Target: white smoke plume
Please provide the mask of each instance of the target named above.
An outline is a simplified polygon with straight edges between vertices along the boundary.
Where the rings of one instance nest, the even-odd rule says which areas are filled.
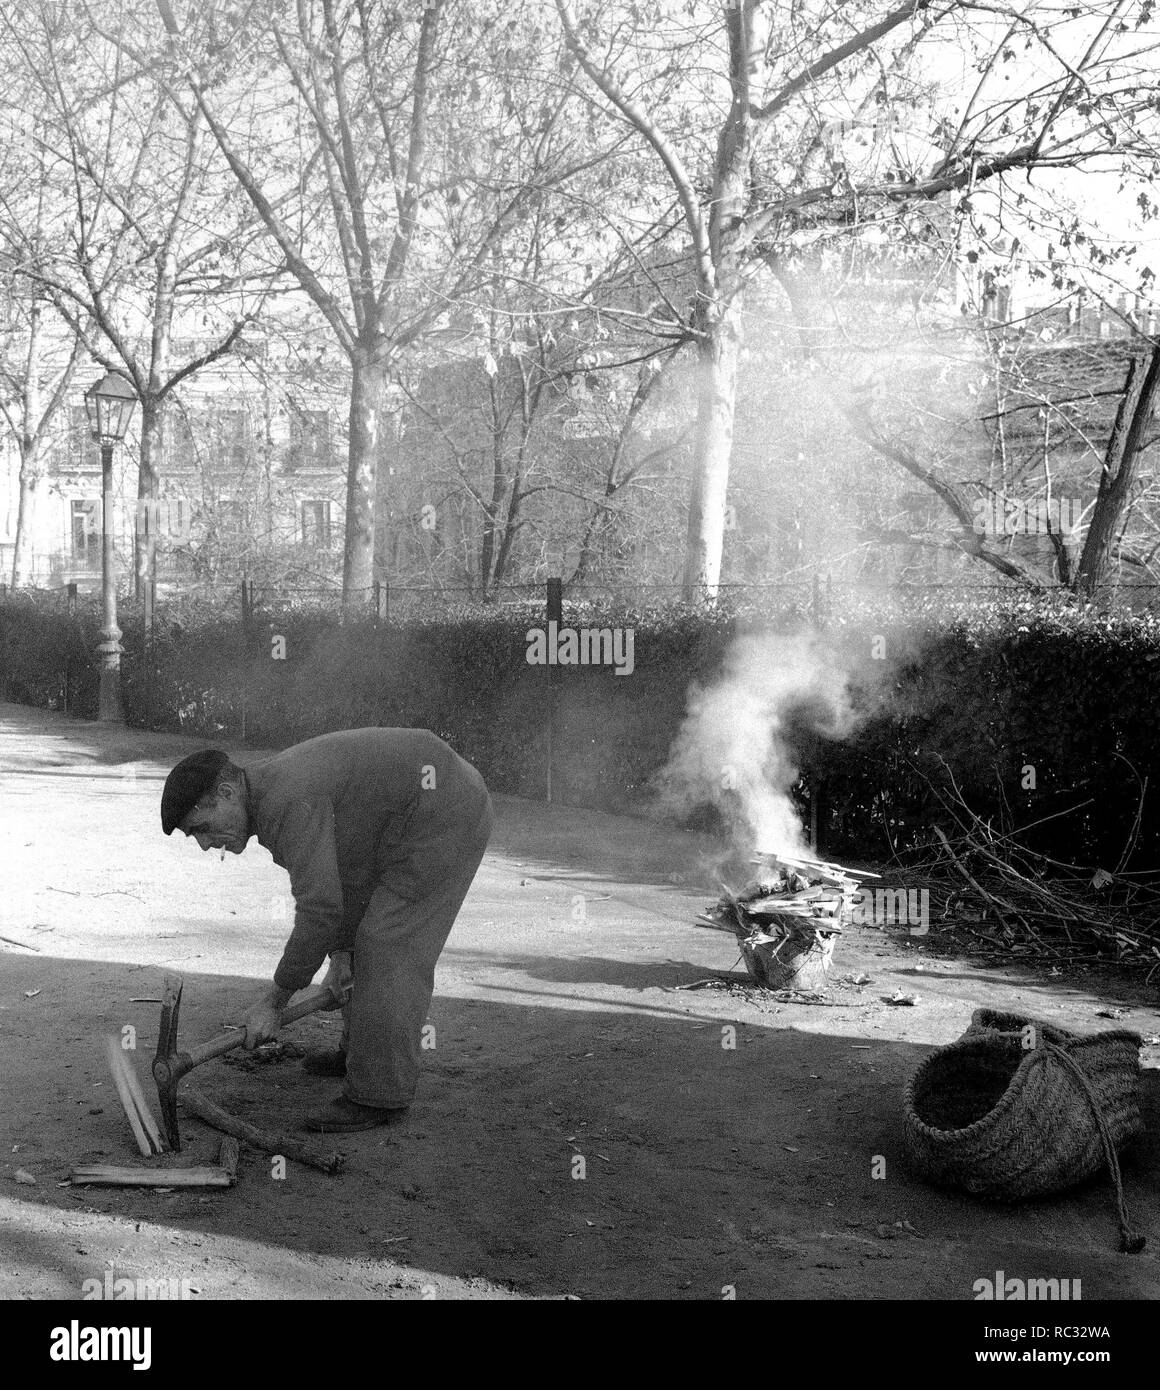
[[[686,815],[708,803],[718,808],[730,827],[733,851],[749,855],[757,851],[797,855],[809,853],[806,835],[790,793],[799,775],[786,736],[790,719],[835,738],[847,735],[856,721],[848,690],[848,672],[844,660],[816,634],[793,635],[754,634],[739,637],[728,651],[720,674],[709,686],[694,685],[689,692],[687,716],[673,744],[668,761],[656,779],[660,808],[669,814]]]

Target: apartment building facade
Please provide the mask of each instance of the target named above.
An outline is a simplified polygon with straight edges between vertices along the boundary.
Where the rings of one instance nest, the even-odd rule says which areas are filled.
[[[156,581],[161,591],[222,582],[277,553],[285,567],[299,565],[325,581],[340,568],[345,488],[345,440],[341,380],[306,380],[289,355],[256,334],[240,343],[235,351],[182,382],[167,403],[160,495],[154,504],[138,502],[139,410],[124,443],[114,452],[112,521],[119,589],[132,585],[135,534],[149,529],[157,540]],[[102,483],[100,448],[91,436],[83,392],[104,373],[97,363],[82,365],[47,434],[30,525],[32,587],[54,589],[76,582],[79,592],[96,591],[101,583]],[[10,430],[0,446],[0,582],[11,583],[20,492],[18,447]],[[176,338],[171,347],[174,362],[196,358],[207,346],[195,338]]]

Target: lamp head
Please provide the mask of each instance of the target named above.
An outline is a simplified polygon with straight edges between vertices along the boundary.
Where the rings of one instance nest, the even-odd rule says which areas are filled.
[[[124,440],[137,400],[137,394],[133,386],[120,374],[111,372],[85,392],[85,403],[94,439],[103,444],[116,444]]]

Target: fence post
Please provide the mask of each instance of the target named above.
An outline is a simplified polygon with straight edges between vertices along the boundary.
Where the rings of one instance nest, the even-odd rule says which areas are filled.
[[[74,580],[66,585],[66,605],[69,618],[75,620],[77,612],[77,584]],[[70,709],[71,679],[71,655],[66,655],[65,672],[64,703],[64,714],[68,714]]]
[[[554,788],[554,767],[559,738],[559,691],[560,669],[557,663],[549,662],[549,720],[546,780],[547,802],[552,804]],[[546,600],[547,634],[550,656],[554,651],[558,632],[563,620],[562,611],[562,578],[552,577],[547,580]]]
[[[376,578],[373,585],[375,616],[375,626],[386,624],[389,619],[389,581]]]

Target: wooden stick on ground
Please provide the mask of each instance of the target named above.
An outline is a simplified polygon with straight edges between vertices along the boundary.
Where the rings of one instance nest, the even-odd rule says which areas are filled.
[[[326,1153],[291,1137],[263,1130],[238,1119],[194,1089],[186,1086],[179,1093],[179,1100],[186,1110],[213,1127],[237,1138],[264,1152],[285,1156],[329,1174],[337,1173],[344,1164],[344,1156],[338,1152]]]
[[[208,1166],[166,1169],[122,1167],[113,1165],[94,1164],[75,1167],[70,1174],[70,1181],[75,1185],[138,1186],[161,1188],[214,1187],[230,1187],[234,1179],[225,1168]]]
[[[105,1041],[106,1055],[119,1098],[136,1140],[140,1153],[147,1158],[153,1156],[153,1150],[140,1120],[129,1086],[126,1075],[126,1061],[118,1040],[110,1036]]]
[[[132,1060],[121,1049],[121,1055],[125,1078],[132,1098],[136,1106],[141,1123],[157,1154],[163,1152],[167,1147],[159,1126],[150,1108],[143,1092]]]

